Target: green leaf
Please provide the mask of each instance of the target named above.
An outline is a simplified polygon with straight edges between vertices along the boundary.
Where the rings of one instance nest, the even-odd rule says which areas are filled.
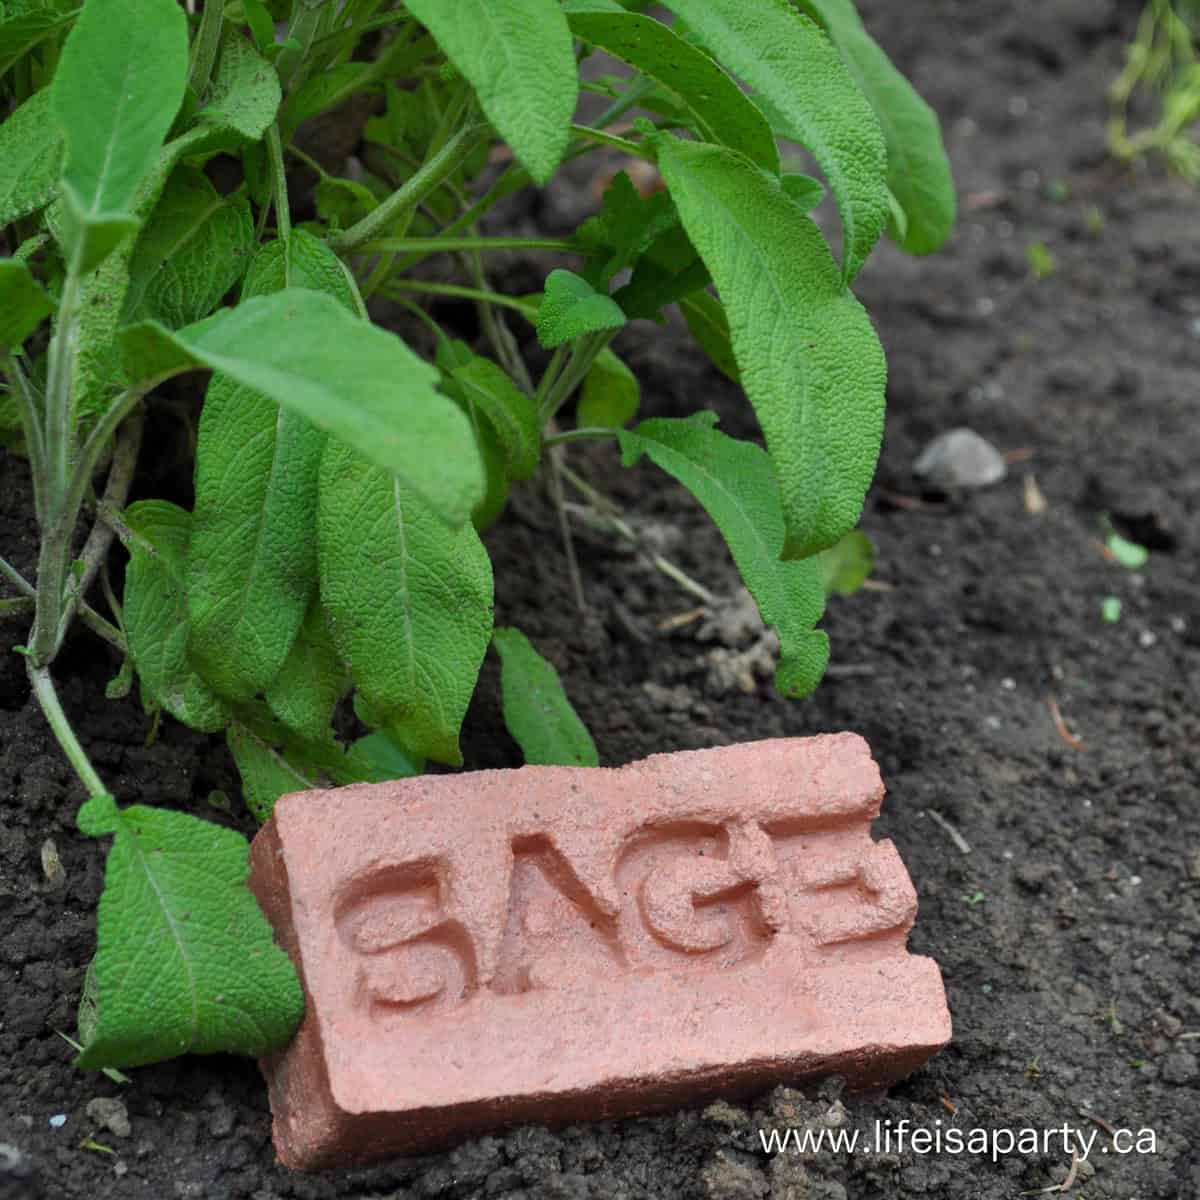
[[[195,116],[200,127],[209,134],[198,146],[202,150],[231,149],[260,140],[276,117],[282,99],[278,76],[273,66],[258,54],[246,39],[236,35],[225,40],[214,80],[205,103]]]
[[[371,84],[376,78],[375,64],[371,62],[352,61],[335,65],[307,79],[296,92],[289,97],[280,115],[280,133],[285,143],[291,140],[297,128],[305,121],[342,103]]]
[[[521,390],[499,366],[486,358],[475,356],[469,362],[454,369],[451,376],[467,402],[477,408],[492,426],[504,456],[508,476],[514,480],[528,479],[536,471],[541,448],[541,437],[537,409],[531,397]]]
[[[425,25],[447,57],[474,88],[485,114],[538,184],[546,184],[564,155],[578,91],[577,71],[570,28],[557,0],[437,0],[408,0],[408,12]]]
[[[596,291],[586,280],[565,269],[556,269],[547,276],[543,298],[539,308],[536,329],[539,343],[545,348],[553,348],[588,333],[618,328],[626,323],[625,313],[611,297]]]
[[[62,182],[69,216],[68,237],[85,267],[96,265],[120,239],[115,230],[128,221],[139,183],[153,165],[182,100],[186,85],[188,49],[186,16],[175,0],[87,0],[63,48],[51,88],[53,113],[67,146]]]
[[[616,291],[614,297],[628,317],[661,321],[663,308],[708,285],[711,281],[708,269],[682,226],[677,224],[658,234],[637,261],[628,283]]]
[[[129,651],[139,676],[144,699],[162,707],[185,724],[205,732],[224,728],[229,716],[222,702],[190,664],[187,653],[189,631],[185,574],[192,515],[165,500],[136,502],[124,512],[124,522],[133,535],[125,542],[131,558],[126,571],[123,616]]]
[[[353,752],[370,763],[374,769],[380,773],[384,780],[414,776],[421,773],[422,767],[418,762],[414,762],[388,735],[380,730],[357,739],[353,745]]]
[[[0,349],[19,346],[52,310],[52,302],[24,263],[8,259],[0,259]]]
[[[824,610],[825,592],[818,560],[780,561],[784,538],[784,523],[778,488],[769,458],[759,447],[729,437],[712,428],[716,414],[699,413],[689,419],[653,419],[618,434],[624,466],[632,466],[643,453],[685,486],[700,502],[721,531],[744,582],[756,602],[764,622],[777,628],[781,650],[775,681],[778,692],[792,698],[807,695],[816,687],[827,665],[829,649],[826,634],[813,628]]]
[[[0,126],[0,227],[43,207],[53,199],[58,185],[63,153],[62,139],[53,128],[50,110],[51,94],[49,89],[43,89],[29,98]]]
[[[624,425],[636,415],[640,401],[640,389],[636,376],[618,356],[606,347],[597,356],[584,381],[576,413],[577,425],[585,426],[614,427]]]
[[[609,0],[569,0],[564,6],[572,33],[581,40],[599,48],[658,82],[679,98],[690,113],[700,139],[738,149],[768,171],[779,173],[779,155],[772,132],[765,118],[720,65],[702,51],[684,41],[667,26],[649,16],[628,11]]]
[[[731,342],[728,319],[721,301],[707,291],[698,291],[679,300],[679,308],[692,335],[718,370],[733,382],[740,383],[740,377]]]
[[[196,455],[195,508],[187,580],[188,610],[193,627],[189,647],[193,660],[218,691],[235,700],[245,700],[269,686],[289,659],[311,603],[317,574],[316,525],[318,475],[326,434],[302,414],[226,374],[215,373],[209,384],[199,424]],[[354,311],[356,295],[347,292],[340,261],[321,240],[297,229],[287,243],[271,242],[254,257],[243,288],[247,298],[282,290],[288,275],[299,277],[305,285],[333,289],[342,307]]]
[[[873,473],[882,436],[886,366],[881,346],[864,310],[844,284],[817,228],[775,182],[743,158],[723,148],[663,138],[658,159],[688,233],[710,269],[729,320],[731,339],[743,386],[759,418],[779,480],[787,529],[783,550],[786,558],[802,558],[834,544],[855,525]]]
[[[835,592],[843,596],[849,596],[858,591],[874,569],[875,555],[873,544],[867,534],[855,529],[844,536],[838,543],[816,556],[827,596]]]
[[[824,26],[851,74],[873,107],[882,128],[887,150],[888,184],[906,218],[903,232],[893,224],[892,235],[900,247],[911,254],[929,254],[943,244],[954,225],[956,206],[955,188],[936,115],[863,27],[852,0],[800,0],[803,7]]]
[[[639,194],[626,171],[618,171],[604,191],[600,212],[583,223],[575,235],[581,246],[595,253],[584,270],[589,282],[597,287],[640,257],[661,233],[678,226],[678,215],[669,196],[663,191],[645,198]]]
[[[194,367],[206,366],[266,396],[358,449],[366,458],[393,474],[422,497],[443,521],[456,526],[465,522],[484,490],[484,476],[468,418],[436,390],[437,372],[413,353],[398,337],[353,316],[332,297],[311,290],[290,288],[274,295],[254,298],[174,333],[151,321],[124,329],[120,336],[129,376],[144,383]]]
[[[351,668],[359,691],[388,731],[410,755],[460,765],[458,734],[492,630],[492,580],[490,560],[471,524],[452,532],[413,491],[344,445],[330,439],[322,461],[318,521],[321,597],[338,651]]]
[[[244,274],[254,243],[254,222],[244,192],[222,197],[203,172],[190,166],[180,166],[171,175],[150,218],[139,235],[130,266],[130,284],[126,299],[126,321],[147,318],[157,319],[173,329],[193,322],[209,314]]]
[[[516,628],[496,628],[491,639],[501,659],[501,689],[504,720],[509,731],[522,750],[527,764],[596,767],[600,761],[594,741],[569,700],[554,666],[537,652],[524,634]]]
[[[792,173],[781,176],[781,184],[785,193],[806,212],[810,212],[821,203],[825,195],[824,185],[818,180],[801,173]]]
[[[283,723],[302,737],[312,741],[329,738],[331,721],[336,705],[349,689],[351,677],[337,652],[322,608],[315,594],[289,653],[280,670],[265,692],[265,699],[271,710]]]
[[[20,13],[0,21],[0,76],[4,75],[22,58],[43,41],[69,26],[76,17],[79,9],[70,3],[52,3],[43,8]]]
[[[786,125],[776,130],[806,146],[829,181],[838,207],[843,229],[842,276],[852,280],[884,229],[889,213],[885,178],[887,165],[884,142],[877,118],[822,29],[782,0],[666,0],[667,6],[685,20],[712,52],[777,112]]]
[[[77,1062],[84,1069],[141,1065],[192,1053],[230,1052],[259,1057],[288,1043],[304,1011],[303,993],[290,959],[275,944],[271,929],[247,886],[248,842],[239,833],[185,814],[138,805],[119,810],[111,797],[92,798],[80,812],[80,826],[93,836],[113,832],[98,913],[98,949],[94,962],[96,1019]]]

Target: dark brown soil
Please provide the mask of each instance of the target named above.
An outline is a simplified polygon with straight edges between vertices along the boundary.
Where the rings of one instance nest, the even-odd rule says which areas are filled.
[[[832,604],[826,621],[839,671],[804,703],[723,685],[709,655],[745,651],[753,641],[699,642],[696,622],[665,636],[656,627],[695,601],[606,537],[581,534],[579,546],[591,617],[581,621],[571,599],[560,544],[542,504],[526,501],[488,536],[497,566],[498,620],[519,625],[557,665],[607,764],[666,750],[848,728],[868,737],[890,791],[878,834],[894,838],[918,886],[922,909],[910,945],[941,962],[955,1023],[954,1044],[885,1100],[847,1099],[844,1120],[867,1136],[877,1121],[992,1129],[1073,1125],[1100,1135],[1070,1187],[1074,1196],[1148,1200],[1200,1196],[1200,715],[1200,435],[1200,217],[1194,192],[1150,174],[1119,171],[1103,155],[1104,94],[1137,8],[1110,0],[1018,0],[1002,4],[870,0],[867,22],[943,116],[964,208],[953,243],[929,261],[879,252],[858,285],[891,358],[890,415],[879,476],[863,520],[878,549],[877,587]],[[29,696],[18,657],[3,656],[0,677],[0,1144],[0,1196],[146,1200],[302,1197],[725,1200],[933,1196],[994,1200],[1052,1187],[1071,1166],[1059,1147],[1008,1156],[764,1154],[757,1131],[838,1117],[835,1087],[615,1124],[517,1129],[444,1154],[318,1178],[293,1177],[273,1165],[265,1091],[251,1062],[193,1058],[135,1071],[127,1087],[76,1071],[56,1030],[70,1031],[92,940],[104,851],[73,828],[80,792]],[[108,652],[80,634],[58,666],[66,704],[97,765],[122,800],[178,806],[223,820],[205,798],[238,785],[222,743],[165,722],[154,744],[137,701],[104,702]],[[647,467],[621,477],[609,450],[576,454],[580,469],[609,486],[673,559],[719,594],[732,595],[737,581],[719,537],[683,492]],[[676,415],[712,405],[732,433],[753,431],[747,406],[672,327],[631,329],[619,344],[644,380],[647,412]],[[1014,456],[1008,480],[983,492],[920,500],[909,465],[930,436],[965,423]],[[29,572],[34,549],[24,465],[0,459],[0,547]],[[469,721],[468,767],[516,764],[517,752],[500,727],[494,666],[487,669]],[[1138,573],[1106,560],[1098,547],[1103,512],[1153,549]],[[86,1102],[113,1094],[124,1100],[133,1128],[125,1139],[95,1128]],[[1156,1154],[1116,1154],[1104,1125],[1155,1131]],[[1040,240],[1057,263],[1048,278],[1031,279],[1025,251]],[[66,882],[48,884],[39,857],[46,838],[58,847]],[[578,199],[566,194],[540,214],[552,226]],[[1024,491],[1034,478],[1049,508],[1031,516]],[[1104,596],[1123,601],[1119,624],[1100,619]],[[1068,744],[1051,719],[1051,697],[1079,744]],[[964,855],[931,813],[948,820],[971,845]],[[113,1153],[80,1147],[89,1134]]]

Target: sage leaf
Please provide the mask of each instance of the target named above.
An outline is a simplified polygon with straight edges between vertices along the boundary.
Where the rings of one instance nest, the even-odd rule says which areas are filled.
[[[66,155],[62,181],[68,217],[68,238],[83,270],[96,266],[120,239],[119,228],[128,223],[138,185],[154,163],[185,93],[188,55],[186,16],[175,0],[87,0],[64,44],[51,87],[53,115],[65,139]]]
[[[717,369],[733,382],[740,383],[740,376],[731,343],[728,319],[721,301],[707,291],[698,291],[679,300],[679,308],[692,335]]]
[[[565,269],[556,269],[546,277],[544,294],[538,312],[536,330],[539,343],[545,348],[553,348],[585,334],[618,328],[626,324],[626,316],[620,306],[608,295],[597,291],[583,278]]]
[[[269,686],[288,662],[314,596],[317,571],[316,528],[318,472],[326,434],[301,413],[219,371],[209,383],[198,427],[195,479],[195,508],[188,564],[188,605],[192,628],[189,648],[194,661],[218,692],[242,702]],[[342,308],[354,312],[357,293],[350,295],[339,260],[322,241],[298,229],[287,242],[270,242],[253,258],[242,293],[247,298],[282,290],[290,274],[306,285],[332,289]],[[288,686],[300,686],[293,669]],[[324,716],[327,725],[336,695]]]
[[[514,480],[526,480],[536,471],[541,447],[541,437],[537,409],[532,398],[522,391],[498,365],[483,357],[473,356],[470,361],[453,369],[452,378],[467,402],[478,410],[493,428],[504,456],[507,475]]]
[[[271,929],[247,886],[249,843],[238,833],[183,813],[138,805],[120,809],[110,795],[92,797],[79,811],[79,826],[89,836],[113,835],[97,917],[98,950],[94,960],[95,1012],[77,1063],[86,1069],[136,1066],[193,1053],[229,1052],[258,1057],[284,1046],[304,1013],[303,993],[290,959],[275,943]]]
[[[666,0],[667,7],[678,14],[721,61],[780,114],[786,129],[775,129],[803,145],[813,155],[829,182],[837,204],[843,228],[842,274],[852,281],[885,227],[889,212],[885,179],[887,166],[884,141],[875,113],[850,75],[836,49],[816,23],[791,7],[787,0]]]
[[[579,39],[601,49],[659,83],[680,100],[690,114],[699,138],[738,149],[771,173],[779,173],[779,156],[773,133],[761,112],[716,61],[675,34],[669,27],[651,17],[625,9],[613,0],[568,0],[564,7],[572,33]]]
[[[9,259],[0,259],[0,350],[9,347],[19,346],[52,310],[52,301],[24,263]]]
[[[409,0],[408,11],[429,30],[439,47],[474,88],[484,112],[537,183],[545,185],[564,155],[577,98],[578,82],[571,32],[557,0]]]
[[[874,546],[869,537],[858,529],[845,535],[833,546],[816,556],[826,593],[848,596],[858,591],[874,569],[875,561]]]
[[[584,271],[588,282],[597,287],[619,271],[635,262],[651,245],[658,236],[678,225],[678,215],[669,196],[662,191],[645,198],[639,194],[627,172],[619,170],[604,191],[600,212],[583,223],[575,235],[581,247],[593,254]]]
[[[817,559],[780,561],[784,538],[784,519],[775,476],[769,458],[758,446],[729,437],[713,428],[716,415],[705,411],[687,419],[656,419],[642,422],[632,430],[618,432],[624,466],[632,466],[643,453],[682,484],[697,498],[722,533],[745,585],[753,597],[766,624],[776,627],[780,642],[780,657],[774,682],[781,695],[794,698],[809,694],[817,686],[828,662],[829,646],[826,634],[813,628],[824,610],[825,586]]]
[[[0,127],[0,227],[40,209],[53,199],[57,189],[63,154],[63,141],[52,125],[50,89],[42,89],[34,94],[14,111]]]
[[[802,7],[824,26],[851,74],[874,109],[885,139],[888,163],[887,182],[903,214],[904,222],[893,221],[891,231],[894,241],[909,254],[929,254],[942,245],[953,227],[956,213],[955,188],[936,115],[865,29],[851,0],[800,0]]]
[[[225,40],[213,82],[205,102],[196,115],[198,130],[204,135],[197,144],[197,150],[235,149],[242,145],[259,141],[275,119],[281,102],[281,91],[278,75],[273,66],[258,54],[250,43],[242,37],[232,37]]]
[[[416,493],[341,442],[330,439],[322,459],[318,515],[318,543],[321,597],[338,652],[351,668],[359,692],[377,716],[379,724],[412,756],[460,765],[458,734],[492,630],[492,576],[489,558],[472,525],[451,531]]]
[[[41,8],[19,12],[0,21],[0,76],[4,75],[22,58],[43,41],[69,26],[78,13],[78,6],[68,1],[55,0]]]
[[[640,401],[640,390],[637,378],[625,363],[606,346],[597,356],[584,381],[576,411],[577,425],[584,426],[613,427],[624,425],[636,415]]]
[[[524,633],[514,627],[495,629],[491,640],[501,660],[501,689],[503,713],[506,726],[522,750],[526,764],[596,767],[599,762],[597,749],[589,732],[569,700],[554,666],[537,652]]]
[[[250,300],[173,333],[156,322],[143,322],[123,330],[120,337],[128,374],[143,385],[193,367],[209,367],[262,394],[358,449],[367,459],[391,473],[422,498],[442,520],[455,527],[465,522],[484,490],[484,476],[468,418],[436,390],[437,371],[412,352],[398,337],[355,317],[332,297],[311,290],[293,288]]]
[[[308,611],[285,661],[265,692],[265,699],[272,712],[289,728],[305,739],[316,742],[329,737],[332,715],[337,704],[350,688],[350,676],[338,653],[329,630],[325,614],[314,591]]]
[[[183,165],[172,173],[158,202],[138,238],[129,268],[130,282],[126,300],[126,320],[154,318],[173,328],[192,323],[209,314],[244,274],[254,245],[254,224],[244,192],[223,198],[201,170]]]
[[[131,559],[126,570],[123,617],[129,652],[139,676],[144,700],[160,706],[184,723],[203,732],[223,729],[229,717],[225,706],[191,664],[186,653],[189,633],[185,573],[192,514],[163,500],[139,501],[124,511],[124,524],[133,536],[123,535]]]
[[[830,546],[855,525],[873,473],[882,437],[886,366],[881,346],[864,310],[843,283],[818,228],[772,179],[737,154],[720,147],[663,138],[658,159],[688,233],[711,272],[729,321],[731,341],[743,386],[759,418],[779,480],[787,531],[782,550],[786,558],[802,558]]]

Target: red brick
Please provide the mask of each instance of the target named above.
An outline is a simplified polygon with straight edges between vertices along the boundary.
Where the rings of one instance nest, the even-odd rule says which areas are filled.
[[[869,830],[884,795],[879,773],[860,737],[843,734],[655,756],[620,769],[534,768],[427,777],[284,796],[253,844],[251,885],[304,979],[308,1011],[291,1046],[262,1065],[269,1084],[277,1154],[287,1166],[310,1170],[427,1148],[512,1122],[602,1119],[762,1089],[776,1083],[835,1071],[857,1088],[881,1087],[911,1072],[950,1039],[950,1021],[935,961],[910,955],[904,945],[916,911],[915,891],[891,842],[872,842]]]

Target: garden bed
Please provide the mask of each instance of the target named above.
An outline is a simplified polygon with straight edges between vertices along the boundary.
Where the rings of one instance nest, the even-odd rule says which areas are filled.
[[[890,792],[877,833],[894,839],[917,885],[921,909],[910,947],[940,961],[956,1026],[953,1044],[886,1099],[846,1099],[847,1126],[870,1136],[877,1121],[992,1129],[1075,1127],[1099,1134],[1071,1194],[1141,1200],[1200,1195],[1200,664],[1200,435],[1200,227],[1195,193],[1178,183],[1116,168],[1104,157],[1104,93],[1137,10],[1108,0],[981,5],[873,0],[861,6],[868,25],[942,117],[963,211],[953,241],[930,260],[880,250],[856,284],[889,352],[889,412],[880,470],[862,520],[879,552],[873,587],[829,605],[834,671],[811,700],[783,701],[763,678],[751,693],[755,632],[682,618],[698,602],[606,534],[577,533],[589,615],[577,613],[552,513],[531,491],[486,538],[498,578],[497,623],[518,625],[555,664],[608,765],[662,751],[851,728],[870,740]],[[30,696],[19,657],[0,659],[0,1141],[18,1148],[25,1164],[0,1173],[0,1197],[26,1195],[16,1177],[28,1166],[48,1198],[298,1197],[749,1198],[936,1196],[997,1200],[1062,1181],[1071,1164],[1060,1143],[997,1161],[969,1154],[768,1156],[757,1131],[805,1124],[837,1105],[835,1086],[621,1123],[513,1130],[443,1154],[306,1179],[274,1167],[265,1090],[250,1061],[192,1058],[133,1071],[127,1086],[74,1070],[67,1043],[93,940],[104,850],[73,827],[81,792]],[[103,645],[80,631],[57,665],[64,702],[93,760],[122,801],[169,805],[252,830],[223,741],[164,720],[155,739],[136,699],[99,700],[114,665]],[[718,532],[680,488],[647,465],[620,474],[611,448],[573,448],[576,468],[612,493],[661,552],[717,594],[731,596],[739,584]],[[644,383],[644,415],[683,415],[707,403],[731,433],[751,433],[750,408],[677,329],[637,324],[617,344]],[[934,434],[969,424],[1010,456],[1008,479],[984,491],[950,497],[923,494],[910,472],[914,457]],[[465,727],[466,768],[517,765],[520,754],[502,729],[496,665],[488,663]],[[24,462],[0,457],[0,546],[17,567],[32,575],[36,545]],[[1103,514],[1152,552],[1136,573],[1103,554]],[[119,1138],[86,1114],[89,1099],[119,1096],[132,1130]],[[1157,1153],[1116,1155],[1105,1127],[1154,1131]],[[187,503],[187,479],[165,458],[148,478],[154,494]],[[151,414],[145,459],[176,435],[162,407]],[[1054,269],[1036,279],[1027,260],[1031,242],[1048,249]],[[53,841],[63,874],[42,870],[45,842]],[[231,818],[209,805],[214,791],[235,797]],[[1101,619],[1106,596],[1122,601],[1119,622]],[[566,190],[553,203],[575,211],[584,196]],[[529,272],[512,266],[514,291]]]

